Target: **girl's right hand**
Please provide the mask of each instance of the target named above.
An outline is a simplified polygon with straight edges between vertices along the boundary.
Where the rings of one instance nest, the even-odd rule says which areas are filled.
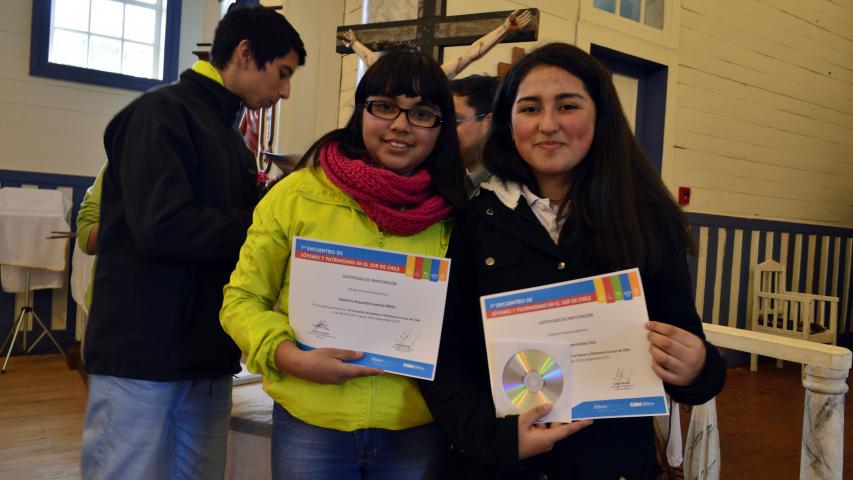
[[[551,450],[556,442],[592,424],[592,420],[583,420],[566,424],[564,423],[536,424],[535,421],[550,412],[552,408],[552,404],[543,404],[526,411],[518,417],[518,447],[519,461]]]
[[[304,351],[300,349],[291,341],[284,341],[278,345],[275,354],[276,367],[283,372],[303,379],[322,384],[340,384],[352,378],[367,376],[380,375],[384,372],[379,369],[359,366],[343,363],[347,361],[356,360],[362,357],[364,353],[347,350],[328,348],[322,348]]]

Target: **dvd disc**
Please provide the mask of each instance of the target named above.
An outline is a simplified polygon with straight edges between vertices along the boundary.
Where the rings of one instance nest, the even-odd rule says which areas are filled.
[[[543,403],[555,403],[562,392],[563,386],[563,371],[553,358],[546,353],[535,349],[527,349],[516,353],[508,360],[503,373],[503,385],[504,391],[511,403],[517,407],[520,413]]]

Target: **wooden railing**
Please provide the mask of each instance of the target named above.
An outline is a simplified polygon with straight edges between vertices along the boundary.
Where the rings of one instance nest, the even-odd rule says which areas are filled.
[[[844,397],[848,389],[846,381],[851,365],[852,352],[845,348],[774,335],[711,324],[703,324],[707,340],[719,347],[805,364],[805,374],[802,382],[805,389],[805,397],[803,419],[803,433],[801,447],[800,479],[840,480],[843,474],[844,428]]]

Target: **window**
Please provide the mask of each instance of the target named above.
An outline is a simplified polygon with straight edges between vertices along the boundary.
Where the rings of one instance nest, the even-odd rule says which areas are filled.
[[[618,13],[621,17],[635,21],[659,29],[663,29],[663,6],[664,0],[593,0],[593,7],[612,13]]]
[[[40,76],[128,89],[143,90],[176,80],[177,69],[181,0],[34,0],[31,44],[30,75]]]

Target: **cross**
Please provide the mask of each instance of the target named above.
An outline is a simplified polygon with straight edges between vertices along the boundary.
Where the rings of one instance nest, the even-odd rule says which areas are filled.
[[[511,67],[517,63],[525,54],[525,50],[521,48],[517,47],[513,47],[511,54],[511,63],[499,62],[497,69],[497,77],[504,78],[509,71]]]
[[[411,43],[441,63],[443,59],[443,48],[453,46],[468,46],[504,22],[512,11],[499,11],[464,15],[446,16],[446,2],[442,0],[421,0],[418,19],[342,26],[337,28],[338,35],[351,29],[362,43],[373,51],[379,51],[398,43]],[[507,43],[537,41],[538,37],[539,9],[530,8],[533,19],[528,25],[516,32],[509,34],[501,43]],[[346,46],[344,41],[337,38],[336,51],[342,54],[353,53],[352,49]]]

